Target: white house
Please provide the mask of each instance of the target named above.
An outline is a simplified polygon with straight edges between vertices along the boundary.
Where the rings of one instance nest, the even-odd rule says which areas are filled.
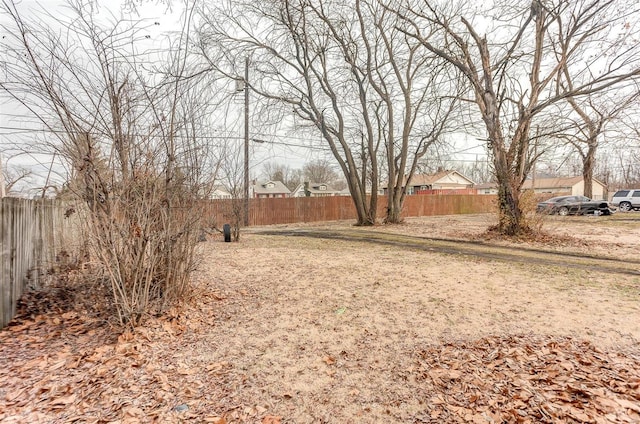
[[[250,197],[257,198],[285,198],[290,196],[291,192],[281,181],[268,181],[266,182],[253,184],[250,188],[251,192]]]
[[[300,184],[295,188],[291,194],[291,197],[325,197],[332,196],[341,195],[340,191],[333,188],[329,185],[325,183],[304,182]]]
[[[213,199],[232,199],[232,194],[223,186],[217,185],[219,186],[214,186],[211,193],[210,194],[210,198]]]
[[[475,184],[472,180],[468,178],[459,172],[454,170],[443,170],[433,174],[415,174],[409,181],[407,191],[407,195],[426,193],[433,190],[462,190],[473,189]],[[387,194],[387,186],[383,187],[384,194]]]

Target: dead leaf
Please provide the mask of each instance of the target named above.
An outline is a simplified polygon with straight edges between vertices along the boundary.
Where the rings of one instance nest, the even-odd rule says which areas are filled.
[[[71,395],[55,398],[51,403],[52,406],[66,406],[75,402],[76,398],[76,394],[69,394]]]
[[[636,412],[640,413],[640,403],[634,403],[629,401],[625,399],[615,398],[614,400],[622,407],[626,409],[629,409]]]
[[[324,362],[328,365],[333,365],[336,363],[336,359],[333,357],[329,355],[328,355],[323,358],[323,362]]]
[[[58,361],[50,366],[48,369],[49,372],[52,372],[59,369],[64,367],[67,362],[66,359],[64,360]]]
[[[193,368],[181,367],[182,368],[178,368],[177,373],[183,375],[192,375],[196,374],[197,370]]]
[[[204,420],[206,423],[221,424],[227,424],[227,422],[225,418],[223,417],[213,416],[209,416],[211,417],[205,417]]]
[[[456,370],[437,368],[433,368],[428,372],[431,377],[435,379],[443,379],[452,380],[459,379],[462,375],[460,371]]]
[[[11,391],[7,391],[5,398],[7,402],[12,402],[19,398],[27,389],[27,387],[23,387],[23,388],[16,390]]]
[[[261,422],[263,424],[281,424],[281,421],[282,417],[278,416],[276,416],[268,415],[264,417]]]
[[[582,411],[574,407],[571,407],[569,411],[567,411],[567,415],[579,421],[580,422],[584,422],[584,423],[592,421],[590,416]]]
[[[118,336],[118,343],[123,343],[132,341],[134,338],[134,334],[128,329]]]

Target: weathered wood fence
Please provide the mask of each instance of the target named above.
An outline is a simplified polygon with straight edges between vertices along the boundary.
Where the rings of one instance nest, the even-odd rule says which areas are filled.
[[[346,196],[325,197],[271,198],[250,199],[249,218],[250,226],[341,220],[355,220],[357,216],[351,197]],[[407,217],[438,215],[481,213],[486,213],[494,210],[496,197],[491,195],[443,195],[419,195],[407,196],[404,206],[402,216]],[[203,201],[201,206],[204,218],[220,227],[225,223],[232,222],[233,218],[232,210],[234,200],[217,200]],[[384,218],[387,201],[386,196],[378,196],[378,218]]]
[[[70,219],[65,218],[65,212],[68,208],[67,204],[52,200],[33,200],[3,197],[0,201],[0,328],[5,326],[15,314],[17,301],[27,287],[37,287],[43,283],[51,266],[55,263],[57,254],[61,252],[63,247],[68,249],[68,243],[72,240],[74,232]]]

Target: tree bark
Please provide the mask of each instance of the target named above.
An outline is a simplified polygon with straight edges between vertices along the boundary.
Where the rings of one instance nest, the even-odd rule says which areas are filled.
[[[583,169],[584,191],[584,196],[591,198],[593,197],[593,174],[595,162],[596,153],[597,149],[597,144],[596,140],[591,140],[591,138],[588,142],[588,146],[587,150],[586,155],[583,156]]]

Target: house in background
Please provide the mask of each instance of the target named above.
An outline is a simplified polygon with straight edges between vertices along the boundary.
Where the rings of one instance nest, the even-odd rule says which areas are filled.
[[[474,186],[474,182],[459,172],[454,170],[441,170],[434,174],[417,174],[412,177],[408,184],[407,195],[420,194],[436,194],[444,192],[471,194],[475,194]],[[388,192],[386,185],[383,190],[385,196]]]
[[[291,197],[324,197],[340,195],[340,191],[333,188],[329,185],[325,183],[304,182],[300,184],[295,188],[291,194]]]
[[[475,186],[477,193],[477,194],[486,195],[496,195],[498,194],[498,190],[497,183],[481,183],[483,184],[478,184]]]
[[[351,196],[351,193],[349,188],[348,186],[344,188],[345,189],[339,191],[337,195],[340,196]],[[371,194],[371,190],[369,188],[369,190],[365,192],[370,195]]]
[[[281,181],[268,181],[263,183],[254,183],[250,188],[250,197],[255,198],[285,198],[290,196],[291,192]]]
[[[555,178],[539,178],[526,180],[523,185],[523,189],[528,190],[533,189],[535,193],[565,193],[568,195],[584,195],[584,178],[581,176],[573,176],[575,177]],[[600,181],[594,178],[593,180],[592,193],[592,198],[598,200],[606,199],[606,185]]]
[[[584,196],[584,180],[582,176],[573,176],[575,177],[551,178],[544,178],[528,179],[524,182],[522,190],[532,190],[537,194],[577,195]],[[597,179],[593,179],[592,198],[596,200],[601,200],[606,198],[606,185]],[[487,183],[476,186],[478,194],[497,194],[497,183]]]
[[[224,186],[220,185],[215,185],[217,186],[214,186],[209,197],[212,199],[232,199],[232,195]]]

